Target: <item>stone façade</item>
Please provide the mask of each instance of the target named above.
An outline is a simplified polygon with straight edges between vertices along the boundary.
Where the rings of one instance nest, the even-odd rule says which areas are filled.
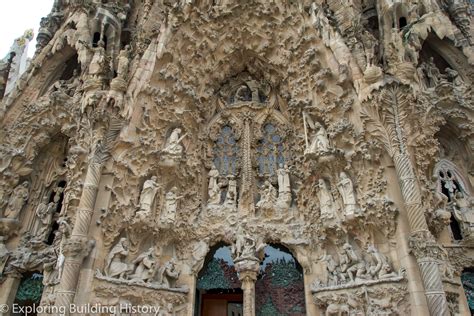
[[[232,1],[56,1],[50,14],[41,21],[36,56],[1,103],[0,227],[1,239],[1,304],[13,304],[22,278],[35,271],[43,275],[42,305],[61,306],[90,303],[108,306],[124,303],[160,306],[161,315],[198,315],[196,281],[210,250],[221,242],[230,246],[243,294],[243,315],[255,315],[255,282],[266,245],[279,244],[287,248],[303,268],[305,309],[307,315],[366,314],[458,315],[470,313],[461,281],[462,272],[473,267],[473,105],[472,90],[474,54],[471,29],[472,9],[467,1]]]

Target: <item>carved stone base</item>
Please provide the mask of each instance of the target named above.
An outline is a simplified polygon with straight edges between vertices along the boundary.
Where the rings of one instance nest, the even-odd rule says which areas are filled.
[[[170,288],[159,284],[153,283],[146,283],[142,281],[128,280],[113,278],[105,276],[99,271],[96,271],[95,277],[100,280],[106,281],[113,284],[142,287],[155,290],[163,290],[171,292],[181,293],[185,294],[189,292],[189,289],[186,287]]]
[[[159,164],[160,167],[173,168],[177,167],[180,163],[182,159],[182,157],[177,155],[163,154],[158,164]]]
[[[151,314],[162,315],[187,315],[187,298],[188,288],[178,288],[168,289],[161,287],[150,287],[139,284],[118,280],[114,281],[104,277],[100,278],[96,276],[93,292],[94,296],[91,300],[91,304],[95,304],[101,306],[112,306],[121,307],[128,306],[132,307],[145,306],[149,306],[156,309]]]
[[[403,281],[403,277],[390,278],[392,279],[368,281],[361,283],[346,284],[342,285],[315,289],[312,290],[314,303],[319,306],[325,315],[401,315],[409,315],[409,305],[406,299],[408,293]]]

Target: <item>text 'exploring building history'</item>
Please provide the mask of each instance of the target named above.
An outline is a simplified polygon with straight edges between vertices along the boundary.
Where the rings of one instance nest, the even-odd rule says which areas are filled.
[[[474,90],[473,1],[456,0],[55,0],[51,13],[41,21],[35,56],[27,63],[23,48],[32,39],[31,30],[15,42],[14,49],[0,64],[0,315],[142,315],[205,316],[403,315],[469,315],[474,312]]]

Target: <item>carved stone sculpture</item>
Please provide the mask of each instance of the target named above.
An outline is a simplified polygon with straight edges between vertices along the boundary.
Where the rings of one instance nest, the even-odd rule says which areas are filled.
[[[344,209],[344,214],[346,218],[350,218],[354,217],[359,210],[358,207],[355,195],[355,193],[352,181],[345,172],[340,172],[340,179],[337,185],[338,189],[343,201]]]
[[[374,264],[369,267],[368,272],[373,278],[383,279],[388,278],[395,277],[398,275],[390,270],[391,268],[386,257],[377,250],[373,245],[368,245],[367,252],[372,255],[374,260]]]
[[[41,48],[27,64],[25,47],[32,35],[21,38],[8,56],[0,62],[0,271],[0,305],[13,306],[20,276],[39,271],[44,277],[43,303],[67,309],[73,302],[162,307],[158,313],[182,316],[202,313],[208,301],[199,299],[200,292],[217,293],[220,288],[242,293],[243,315],[339,315],[446,315],[449,307],[458,314],[470,314],[459,273],[473,266],[473,169],[472,158],[474,51],[467,0],[345,1],[240,1],[218,0],[143,1],[55,0],[53,12],[43,21],[38,39]],[[432,192],[430,174],[437,175],[436,192]],[[274,250],[285,254],[273,262]],[[450,162],[447,169],[437,167],[445,160]],[[28,180],[27,190],[16,186]],[[98,242],[91,254],[91,238]]]
[[[171,288],[176,287],[176,281],[178,280],[180,272],[176,269],[176,260],[177,259],[173,258],[172,259],[164,264],[159,270],[157,279],[158,283],[166,288]]]
[[[106,62],[106,54],[105,47],[104,49],[105,43],[101,40],[100,40],[97,47],[92,51],[94,51],[92,59],[89,66],[89,75],[93,76],[94,77],[98,77],[102,76],[105,72]]]
[[[278,196],[277,205],[281,208],[289,208],[291,204],[292,199],[291,192],[290,175],[290,171],[287,165],[280,164],[277,171],[278,183]]]
[[[335,206],[334,199],[326,181],[323,179],[319,179],[318,184],[318,195],[320,206],[320,213],[321,219],[325,222],[331,220],[335,218],[336,207]]]
[[[57,207],[57,202],[53,202],[47,203],[49,197],[45,196],[42,202],[38,206],[36,210],[36,215],[38,219],[40,224],[36,234],[40,238],[46,238],[53,220],[53,215]]]
[[[204,260],[209,250],[209,244],[210,238],[206,238],[194,244],[191,254],[192,256],[191,271],[194,273],[198,273],[202,268],[204,264]]]
[[[149,179],[145,181],[142,190],[140,194],[140,208],[137,214],[137,218],[144,218],[152,214],[152,207],[154,204],[156,194],[159,187],[156,181],[158,177],[154,176]]]
[[[166,193],[165,198],[165,205],[162,216],[162,220],[167,223],[174,223],[176,219],[176,213],[178,205],[177,201],[183,198],[183,196],[177,196],[177,188],[173,187],[170,191]]]
[[[307,153],[328,152],[331,148],[328,137],[327,138],[327,133],[324,127],[320,124],[319,124],[314,127],[318,130],[316,131],[315,131],[311,140],[310,147],[307,149]]]
[[[148,283],[152,281],[156,273],[157,259],[155,256],[155,252],[154,247],[150,247],[148,250],[138,256],[132,263],[134,265],[133,272],[129,277],[130,280],[135,281],[140,281]]]
[[[128,249],[128,243],[127,238],[121,238],[117,243],[111,250],[107,258],[105,268],[105,272],[107,276],[111,278],[126,279],[128,274],[132,270],[129,264],[125,262],[129,252]]]
[[[236,207],[237,201],[237,182],[234,177],[234,176],[230,175],[232,176],[228,176],[228,184],[226,196],[224,203],[225,206],[232,207]]]
[[[26,181],[19,185],[13,190],[11,195],[6,209],[4,213],[5,218],[13,219],[17,219],[20,213],[27,201],[29,196],[29,183]]]
[[[271,208],[276,206],[277,198],[277,191],[270,181],[265,181],[263,188],[263,192],[261,193],[261,197],[259,201],[257,202],[256,206],[257,208],[266,209],[271,209]]]
[[[454,198],[454,206],[453,204],[454,215],[460,224],[461,231],[464,239],[467,240],[472,240],[474,237],[474,201],[471,197],[467,197],[460,191],[456,191]]]
[[[57,231],[53,242],[53,246],[55,251],[58,255],[55,268],[57,272],[57,283],[61,279],[62,275],[65,258],[64,251],[64,246],[71,233],[71,228],[65,218],[60,218],[58,221],[59,227]]]
[[[208,190],[208,204],[211,205],[216,205],[220,204],[221,198],[221,189],[218,182],[219,174],[219,172],[213,163],[212,167],[208,174],[209,179]]]
[[[118,58],[117,74],[117,78],[124,80],[126,79],[128,73],[130,60],[130,47],[131,46],[127,45],[120,52]]]
[[[183,152],[183,145],[182,147],[181,142],[186,136],[186,134],[182,136],[181,137],[182,130],[179,128],[175,128],[171,133],[166,142],[165,146],[162,151],[163,155],[168,155],[172,157],[181,157],[181,156]]]
[[[343,246],[343,250],[344,250],[346,254],[347,266],[346,273],[349,278],[350,282],[354,282],[359,281],[366,278],[365,275],[366,271],[365,264],[362,259],[358,256],[349,243],[345,243]]]

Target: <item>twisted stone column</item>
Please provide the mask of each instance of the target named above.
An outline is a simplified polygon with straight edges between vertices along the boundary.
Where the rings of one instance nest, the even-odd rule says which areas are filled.
[[[63,249],[65,260],[55,304],[57,306],[65,307],[66,313],[69,316],[69,306],[73,302],[79,277],[80,268],[84,259],[89,253],[94,243],[89,242],[87,237],[91,220],[93,215],[94,206],[96,201],[102,169],[105,162],[109,157],[109,152],[122,127],[122,121],[119,119],[112,118],[110,123],[109,128],[102,141],[97,147],[88,167],[73,229],[70,239],[66,241]]]
[[[94,162],[94,160],[89,164],[79,205],[73,230],[71,237],[64,248],[65,261],[55,304],[58,306],[66,307],[66,311],[73,301],[78,280],[80,268],[83,260],[87,254],[80,250],[84,249],[87,241],[87,235],[90,223],[93,213],[93,209],[96,199],[103,163]]]
[[[410,244],[420,269],[423,282],[429,310],[431,315],[449,315],[447,302],[442,282],[440,270],[438,266],[438,262],[434,257],[429,255],[429,248],[439,249],[439,247],[429,231],[422,206],[420,190],[414,171],[411,160],[405,152],[397,152],[393,157],[406,210],[407,210],[408,218],[411,231]],[[419,243],[424,244],[423,251],[413,251],[415,249],[421,249]]]
[[[416,123],[408,121],[411,110],[410,104],[413,100],[411,98],[411,91],[395,84],[390,87],[386,87],[377,100],[368,105],[363,111],[364,120],[374,129],[374,134],[385,146],[394,163],[410,227],[410,234],[409,239],[410,249],[417,261],[420,270],[429,309],[431,315],[448,315],[448,309],[446,297],[443,287],[441,273],[438,263],[444,251],[436,242],[430,232],[426,220],[422,203],[421,192],[407,147],[407,141],[404,131],[405,126]]]

